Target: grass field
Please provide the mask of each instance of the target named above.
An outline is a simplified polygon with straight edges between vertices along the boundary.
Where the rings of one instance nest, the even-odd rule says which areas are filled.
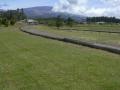
[[[84,30],[100,30],[115,31],[120,31],[120,25],[80,25],[72,27],[72,29],[76,29],[78,30],[73,30],[71,31],[69,27],[63,27],[59,30],[58,30],[54,27],[49,27],[44,25],[41,25],[33,27],[40,30],[44,30],[42,31],[46,30],[47,32],[54,33],[58,35],[61,35],[73,38],[81,39],[89,41],[91,41],[99,43],[103,43],[112,45],[117,46],[119,46],[120,48],[120,34],[114,33],[109,33],[97,32],[93,32],[81,31]]]
[[[102,24],[104,25],[96,24],[79,24],[75,26],[78,30],[102,30],[115,31],[120,31],[120,24]]]
[[[120,55],[118,55],[99,50],[89,48],[81,46],[78,46],[70,44],[52,40],[46,39],[39,37],[32,36],[19,31],[16,27],[11,27],[5,28],[1,27],[0,30],[0,90],[120,90]]]

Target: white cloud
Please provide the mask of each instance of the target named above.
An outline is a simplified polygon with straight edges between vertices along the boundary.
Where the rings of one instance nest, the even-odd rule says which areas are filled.
[[[59,0],[59,2],[54,5],[53,10],[53,11],[58,12],[65,12],[75,14],[89,16],[113,16],[120,17],[120,0]]]

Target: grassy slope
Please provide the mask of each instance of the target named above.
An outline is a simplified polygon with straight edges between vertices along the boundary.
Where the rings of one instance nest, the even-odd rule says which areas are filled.
[[[0,28],[0,90],[120,90],[120,56],[110,53],[102,51],[74,45],[61,42],[57,41],[50,40],[38,37],[35,37],[21,32],[12,27],[11,27],[4,29],[5,28]]]
[[[111,33],[107,33],[93,32],[76,31],[75,30],[71,31],[67,30],[58,30],[54,27],[50,27],[42,25],[38,25],[40,26],[35,26],[34,28],[42,30],[46,30],[46,31],[54,33],[59,35],[68,36],[74,38],[80,39],[97,42],[104,43],[117,46],[120,46],[120,34]],[[98,25],[94,26],[96,25],[80,25],[80,27],[72,27],[75,28],[79,28],[79,30],[119,30],[120,25],[119,27],[119,25],[108,26]],[[67,27],[62,27],[65,28]]]

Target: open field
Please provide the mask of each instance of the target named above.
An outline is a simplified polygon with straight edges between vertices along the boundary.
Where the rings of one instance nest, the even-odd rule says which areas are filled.
[[[48,33],[49,32],[59,35],[62,35],[68,37],[74,38],[81,39],[89,41],[91,41],[99,43],[103,43],[111,45],[120,47],[120,32],[119,34],[117,33],[111,33],[97,32],[81,31],[84,30],[98,30],[113,31],[120,31],[120,25],[81,25],[73,27],[71,29],[68,27],[63,27],[59,30],[58,30],[54,27],[50,27],[42,25],[37,26],[33,27],[36,29],[42,30],[44,31],[45,29]],[[76,29],[77,30],[72,30],[72,29]]]
[[[70,44],[52,40],[46,39],[39,37],[37,37],[20,32],[17,28],[18,27],[11,27],[5,28],[1,27],[0,30],[0,90],[120,90],[120,55],[118,55],[102,51],[81,46],[78,46]]]
[[[115,31],[120,31],[120,24],[101,24],[103,25],[97,24],[82,24],[80,25],[76,25],[76,28],[79,30],[102,30]]]

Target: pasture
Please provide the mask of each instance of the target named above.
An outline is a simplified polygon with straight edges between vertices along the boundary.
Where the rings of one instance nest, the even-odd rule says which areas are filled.
[[[85,47],[57,41],[47,39],[26,34],[22,32],[18,29],[18,26],[13,26],[15,27],[9,26],[11,27],[0,27],[0,90],[120,90],[120,55],[118,55],[100,50],[93,49]],[[58,31],[46,26],[35,26],[34,28],[45,30],[52,32],[57,34],[68,35],[75,37],[81,38],[81,34],[85,39],[89,40],[96,39],[98,40],[97,35],[91,34],[93,33],[88,34],[88,32],[83,32],[77,33],[76,31],[67,33],[67,32],[62,30]],[[105,34],[99,34],[103,36],[102,37],[101,41],[105,39],[113,43],[115,43],[119,41],[120,37],[117,35],[110,37],[103,35]],[[113,40],[116,39],[115,41]]]
[[[59,30],[55,27],[51,27],[44,25],[33,26],[35,27],[33,28],[40,30],[45,31],[59,35],[63,35],[64,36],[73,38],[80,39],[88,41],[92,41],[94,42],[106,44],[120,47],[120,33],[112,33],[98,32],[94,32],[86,31],[87,30],[91,30],[95,31],[94,30],[98,31],[96,30],[107,31],[113,31],[120,32],[120,25],[114,24],[99,25],[91,24],[83,24],[81,25],[77,25],[71,28],[69,27],[64,26],[59,29]]]

